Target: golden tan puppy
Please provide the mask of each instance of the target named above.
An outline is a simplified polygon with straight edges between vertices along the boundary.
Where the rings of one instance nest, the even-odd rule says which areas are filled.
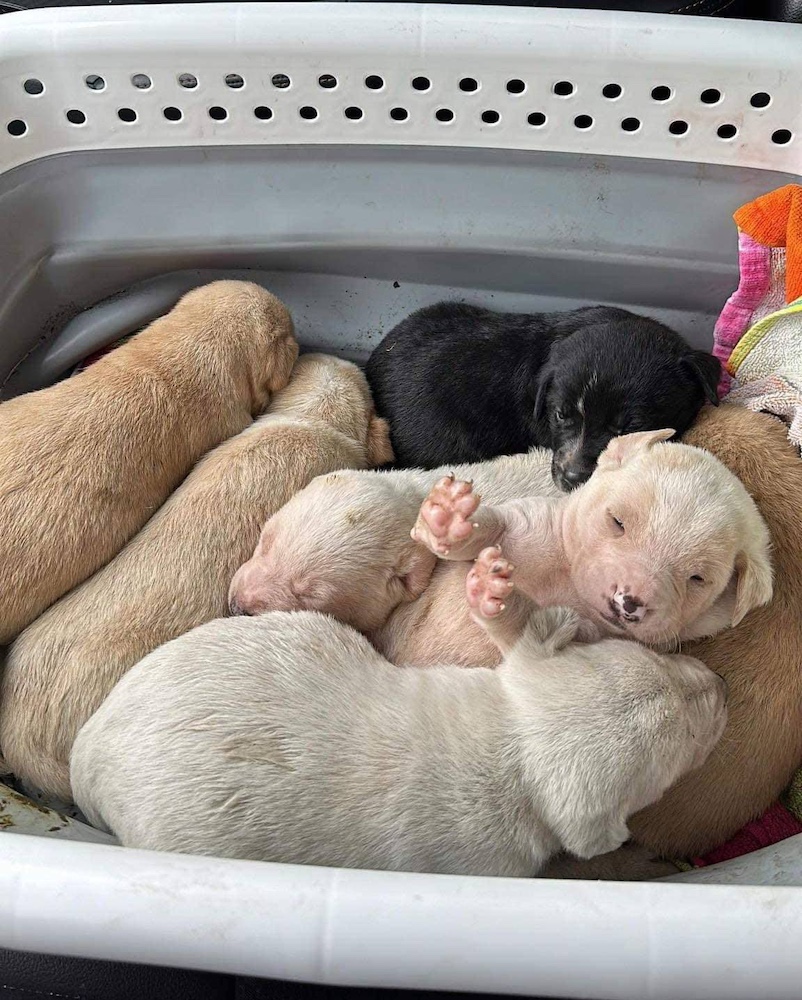
[[[298,352],[291,319],[284,305],[264,289],[246,282],[222,281],[191,291],[166,315],[76,377],[0,404],[0,643],[7,643],[52,603],[108,561],[147,520],[205,452],[249,424],[266,407],[272,393],[285,385]]]
[[[305,355],[298,361],[290,385],[278,395],[268,414],[206,456],[138,535],[100,572],[54,605],[19,637],[9,651],[0,696],[0,741],[7,764],[18,777],[65,800],[70,798],[68,758],[77,732],[127,670],[156,647],[202,623],[226,615],[228,586],[233,572],[253,551],[263,522],[315,476],[341,468],[362,468],[391,459],[387,426],[375,416],[366,380],[356,365],[321,355]]]
[[[763,813],[785,788],[802,760],[802,461],[787,440],[785,425],[768,415],[757,414],[732,404],[705,410],[683,441],[709,450],[739,477],[756,503],[770,531],[773,544],[774,590],[770,604],[754,610],[738,627],[684,647],[683,651],[698,657],[729,683],[729,722],[721,741],[700,771],[686,777],[659,802],[634,818],[630,826],[636,839],[654,851],[673,858],[700,854],[727,840],[747,822]]]

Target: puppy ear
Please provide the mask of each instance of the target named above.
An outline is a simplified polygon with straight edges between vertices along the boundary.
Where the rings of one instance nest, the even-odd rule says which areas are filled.
[[[438,559],[431,551],[422,545],[415,543],[411,543],[405,549],[395,570],[396,575],[401,581],[409,601],[415,600],[422,595],[430,583],[433,572]]]
[[[378,466],[393,462],[395,458],[391,444],[389,424],[386,420],[373,414],[369,420],[367,431],[366,448],[367,461],[370,466]]]
[[[680,363],[685,369],[702,387],[706,400],[713,405],[719,406],[718,387],[721,376],[721,364],[718,358],[702,350],[694,350],[682,357]]]
[[[534,403],[534,419],[537,424],[546,423],[546,409],[548,394],[551,388],[553,381],[553,373],[542,374],[538,385]]]
[[[735,603],[732,620],[732,626],[738,625],[750,610],[768,603],[773,596],[773,577],[772,566],[767,553],[763,547],[754,546],[752,551],[743,549],[735,559],[735,572],[737,579]]]
[[[561,838],[565,850],[579,858],[587,859],[616,850],[630,839],[630,832],[623,816],[619,814],[591,816],[572,827],[567,835]]]
[[[612,439],[600,456],[597,464],[599,469],[613,469],[622,466],[634,456],[651,448],[654,444],[668,440],[674,436],[675,430],[671,428],[634,433],[621,436]]]

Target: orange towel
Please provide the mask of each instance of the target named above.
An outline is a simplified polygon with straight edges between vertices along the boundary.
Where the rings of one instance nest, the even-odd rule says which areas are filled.
[[[775,248],[785,248],[785,301],[790,303],[802,296],[802,186],[791,184],[762,196],[738,210],[734,215],[734,220],[740,230],[762,245]]]

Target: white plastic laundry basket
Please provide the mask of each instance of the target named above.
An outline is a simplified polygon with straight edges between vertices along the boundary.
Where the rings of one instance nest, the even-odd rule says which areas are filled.
[[[44,10],[0,17],[0,368],[5,396],[48,384],[85,354],[168,308],[182,290],[222,273],[254,275],[291,305],[302,342],[362,358],[393,322],[417,306],[447,296],[518,309],[563,308],[596,300],[624,305],[666,320],[701,346],[710,344],[713,319],[738,280],[733,212],[739,205],[802,174],[802,26],[615,13],[380,3],[255,3]],[[619,884],[478,879],[328,870],[149,854],[94,844],[7,834],[0,838],[0,946],[345,984],[475,990],[545,996],[617,998],[797,998],[802,974],[802,888],[745,885]],[[797,881],[799,846],[790,842],[754,876],[740,867],[740,880]]]

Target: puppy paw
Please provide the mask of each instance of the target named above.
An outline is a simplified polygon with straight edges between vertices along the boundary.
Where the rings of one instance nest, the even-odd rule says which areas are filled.
[[[500,547],[488,547],[482,551],[472,567],[466,579],[466,594],[469,605],[474,614],[484,618],[494,618],[506,609],[505,602],[514,587],[512,576],[515,567],[502,556]]]
[[[411,532],[411,537],[438,555],[447,556],[470,538],[476,526],[471,520],[480,502],[480,496],[474,493],[472,483],[458,480],[452,475],[440,480],[433,488],[421,507],[416,523]]]

